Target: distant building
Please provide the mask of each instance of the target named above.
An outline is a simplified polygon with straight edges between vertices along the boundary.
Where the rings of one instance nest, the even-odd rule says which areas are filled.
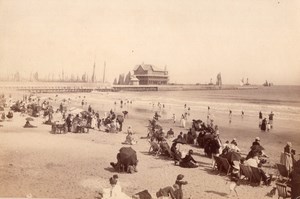
[[[139,80],[139,84],[142,85],[162,85],[167,84],[169,79],[168,75],[168,71],[166,69],[164,70],[159,69],[149,64],[140,64],[142,65],[137,65],[134,69],[134,76]]]

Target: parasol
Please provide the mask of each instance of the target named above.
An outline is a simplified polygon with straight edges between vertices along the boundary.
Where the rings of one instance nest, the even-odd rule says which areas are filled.
[[[265,148],[260,145],[253,145],[252,147],[251,145],[251,150],[255,152],[259,152],[263,150],[265,150],[263,149]]]
[[[81,115],[92,115],[87,111],[83,111],[79,113],[83,114]]]
[[[186,140],[182,138],[177,138],[172,141],[175,143],[186,144]]]
[[[137,161],[136,151],[134,150],[130,147],[122,147],[121,149],[120,147],[119,161],[122,162],[132,162],[132,160]]]
[[[117,115],[117,120],[122,123],[124,121],[124,117],[121,115]]]
[[[226,154],[225,158],[230,162],[236,161],[240,161],[242,157],[241,156],[238,152],[230,151]]]
[[[27,116],[26,121],[34,121],[34,119],[30,117],[28,117]]]

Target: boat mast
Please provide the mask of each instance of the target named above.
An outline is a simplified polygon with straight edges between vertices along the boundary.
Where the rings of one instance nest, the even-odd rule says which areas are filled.
[[[104,62],[104,66],[103,79],[103,84],[105,81],[105,74],[106,70],[105,72],[106,68],[106,62]]]

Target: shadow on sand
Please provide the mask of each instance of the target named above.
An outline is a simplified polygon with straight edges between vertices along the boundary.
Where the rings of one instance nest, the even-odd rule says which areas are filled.
[[[221,196],[222,197],[224,197],[228,196],[228,193],[219,192],[210,190],[207,190],[204,192],[209,193],[210,193]]]
[[[112,173],[118,173],[114,168],[110,167],[107,167],[103,169],[107,171],[108,171]]]
[[[174,161],[172,158],[166,155],[156,155],[153,153],[146,151],[139,151],[140,153],[144,155],[153,156],[153,158],[158,159],[164,160],[167,161]]]

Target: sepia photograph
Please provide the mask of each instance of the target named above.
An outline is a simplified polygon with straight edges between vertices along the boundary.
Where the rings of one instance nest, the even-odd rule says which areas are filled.
[[[256,199],[283,198],[300,199],[300,0],[294,0],[120,0],[0,0],[0,199],[228,199]]]

